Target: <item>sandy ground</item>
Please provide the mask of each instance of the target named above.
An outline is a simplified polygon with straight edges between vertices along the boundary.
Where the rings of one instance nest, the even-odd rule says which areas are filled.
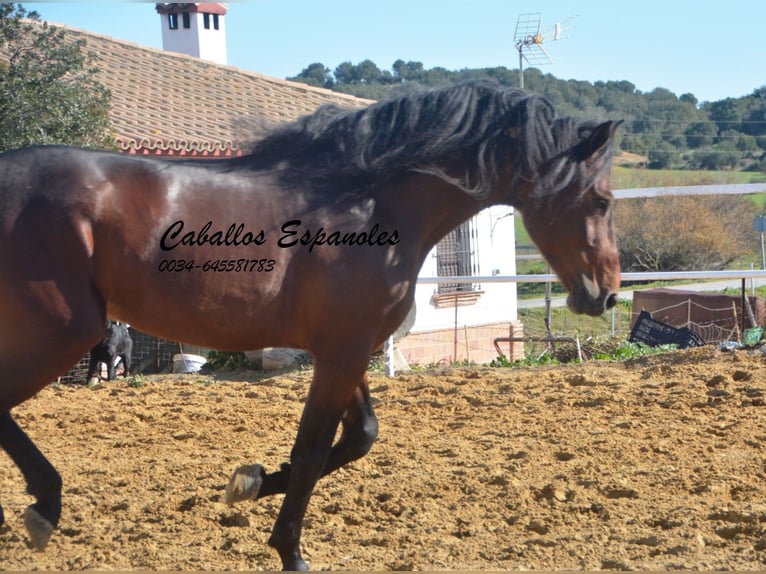
[[[723,352],[705,348],[628,361],[541,368],[493,369],[483,367],[411,373],[388,379],[377,374],[372,380],[382,436],[368,456],[320,482],[308,510],[304,531],[304,555],[314,569],[762,569],[766,567],[766,361],[760,351]],[[60,526],[44,554],[30,550],[20,514],[30,501],[20,475],[6,456],[0,454],[0,498],[8,520],[0,529],[0,569],[215,569],[279,569],[279,559],[266,543],[282,497],[225,506],[222,492],[232,471],[240,464],[262,462],[271,471],[288,457],[311,372],[260,379],[240,374],[218,381],[201,375],[149,376],[139,388],[113,381],[98,389],[71,386],[51,387],[15,411],[16,417],[59,469],[64,479],[64,511]]]

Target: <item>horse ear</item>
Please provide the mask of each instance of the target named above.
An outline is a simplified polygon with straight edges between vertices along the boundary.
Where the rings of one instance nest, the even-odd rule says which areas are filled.
[[[590,135],[585,143],[585,161],[590,164],[602,157],[606,152],[610,144],[613,139],[618,127],[623,123],[623,119],[618,121],[607,121],[597,126]]]

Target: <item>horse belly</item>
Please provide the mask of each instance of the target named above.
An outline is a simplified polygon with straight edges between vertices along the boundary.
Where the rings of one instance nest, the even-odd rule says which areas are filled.
[[[189,269],[168,271],[168,261],[182,261],[178,259],[161,259],[159,264],[147,266],[143,273],[134,273],[131,277],[109,278],[112,286],[108,288],[107,313],[110,317],[129,323],[140,330],[166,339],[225,350],[246,350],[269,346],[298,346],[302,342],[295,332],[288,333],[287,325],[294,323],[280,296],[280,278],[263,271],[245,269],[226,271],[216,271],[202,262],[186,263]]]

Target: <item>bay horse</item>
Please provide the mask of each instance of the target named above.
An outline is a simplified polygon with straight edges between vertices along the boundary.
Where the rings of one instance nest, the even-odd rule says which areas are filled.
[[[568,304],[573,312],[597,315],[615,304],[620,275],[610,184],[612,143],[618,123],[558,117],[545,98],[479,81],[410,94],[354,111],[327,105],[297,121],[272,128],[245,156],[215,160],[170,160],[59,146],[27,148],[0,154],[0,444],[19,468],[35,501],[25,511],[25,525],[33,547],[44,549],[60,519],[62,481],[56,470],[12,418],[11,409],[33,396],[82,357],[101,337],[108,317],[163,338],[230,351],[279,346],[307,349],[314,356],[314,371],[289,463],[268,474],[257,464],[237,468],[224,494],[229,503],[281,493],[286,494],[269,540],[286,569],[307,569],[299,548],[303,518],[317,479],[366,454],[379,432],[365,374],[371,354],[404,319],[412,303],[419,269],[438,240],[466,219],[489,205],[506,204],[520,210],[527,230],[568,291]],[[343,433],[333,445],[339,424]]]

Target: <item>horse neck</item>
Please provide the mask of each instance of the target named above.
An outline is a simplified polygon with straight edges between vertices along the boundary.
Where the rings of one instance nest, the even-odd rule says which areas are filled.
[[[483,199],[476,198],[457,186],[435,175],[417,173],[408,175],[402,185],[398,186],[395,201],[402,205],[401,212],[405,220],[410,223],[408,227],[415,236],[411,239],[420,246],[421,258],[425,257],[438,241],[459,225],[483,209],[495,204],[508,203],[507,199],[503,200],[495,194]]]

